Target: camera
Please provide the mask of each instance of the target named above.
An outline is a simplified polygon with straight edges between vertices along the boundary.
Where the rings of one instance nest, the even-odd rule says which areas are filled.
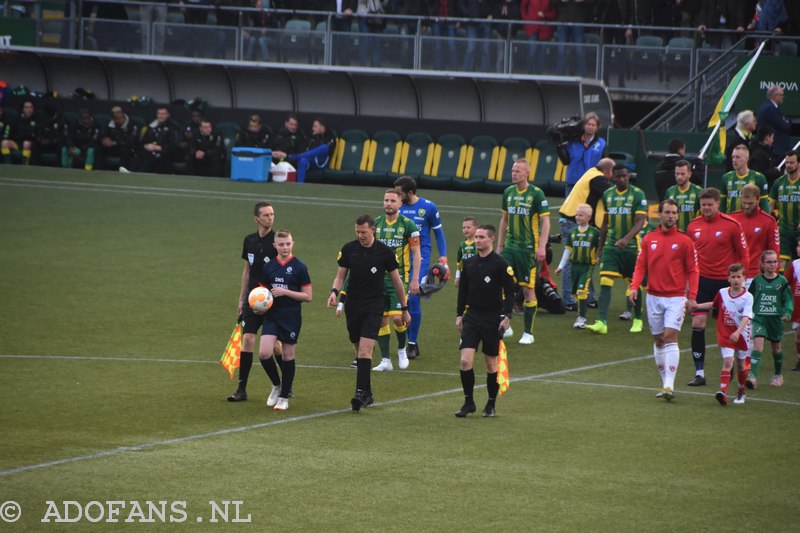
[[[584,132],[584,122],[580,116],[563,117],[558,124],[548,128],[547,133],[554,145],[558,145],[567,142],[580,140]]]

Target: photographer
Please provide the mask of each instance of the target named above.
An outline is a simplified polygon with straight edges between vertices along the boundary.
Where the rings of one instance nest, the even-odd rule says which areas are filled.
[[[563,164],[567,166],[566,173],[566,186],[565,197],[569,195],[574,186],[585,172],[596,165],[605,154],[606,144],[605,140],[597,136],[597,132],[600,126],[599,116],[593,112],[589,112],[584,117],[582,121],[578,121],[576,117],[563,122],[554,128],[561,138],[558,147],[558,155]]]

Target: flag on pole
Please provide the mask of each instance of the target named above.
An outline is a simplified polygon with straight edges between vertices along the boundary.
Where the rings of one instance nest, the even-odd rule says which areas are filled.
[[[228,371],[231,380],[234,378],[235,369],[240,367],[240,360],[242,333],[242,326],[241,322],[238,322],[235,327],[219,363]]]
[[[767,41],[764,40],[752,58],[745,63],[739,71],[735,74],[730,83],[718,102],[708,124],[711,134],[700,155],[705,158],[706,164],[719,165],[724,161],[726,145],[726,133],[725,122],[733,106],[738,95]]]
[[[509,389],[510,383],[509,370],[507,352],[504,342],[501,339],[499,349],[499,355],[497,377],[497,382],[499,386],[499,395],[503,395]]]

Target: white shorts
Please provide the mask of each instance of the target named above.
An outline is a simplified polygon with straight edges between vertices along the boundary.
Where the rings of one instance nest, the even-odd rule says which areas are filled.
[[[682,324],[684,320],[686,299],[685,297],[664,297],[648,295],[646,303],[648,323],[652,334],[657,335],[663,333],[666,328],[670,328],[680,331]]]
[[[722,347],[720,348],[723,359],[731,358],[735,355],[738,360],[743,360],[750,356],[751,350],[737,350],[730,348]]]

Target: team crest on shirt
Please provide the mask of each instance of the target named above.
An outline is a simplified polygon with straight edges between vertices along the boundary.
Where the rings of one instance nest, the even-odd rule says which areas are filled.
[[[249,264],[251,267],[254,263],[255,254],[249,253],[247,255]]]
[[[696,231],[695,233],[694,231],[694,235],[695,239],[698,239],[700,236],[700,231]]]
[[[292,268],[290,265],[286,270],[287,274],[291,274],[292,272]]]
[[[716,231],[718,232],[715,232],[715,237],[717,237],[717,238],[722,236],[723,234],[724,233],[720,231]]]
[[[426,210],[423,208],[419,208],[421,209],[418,209],[417,213],[420,218],[424,218],[425,216]]]
[[[755,229],[754,227],[754,231],[755,233],[759,233],[761,232],[761,228],[760,227],[756,227]]]
[[[679,245],[677,244],[672,244],[671,249],[673,250],[677,250],[679,247]]]
[[[487,284],[491,282],[491,277],[487,275],[484,279],[485,283],[487,283]]]
[[[377,272],[377,268],[376,267],[372,267],[370,270],[372,274],[375,274]]]
[[[512,277],[514,277],[514,272],[513,267],[509,266],[507,268],[507,274]]]
[[[650,246],[651,250],[655,251],[657,248],[657,244],[656,242],[652,242]]]

